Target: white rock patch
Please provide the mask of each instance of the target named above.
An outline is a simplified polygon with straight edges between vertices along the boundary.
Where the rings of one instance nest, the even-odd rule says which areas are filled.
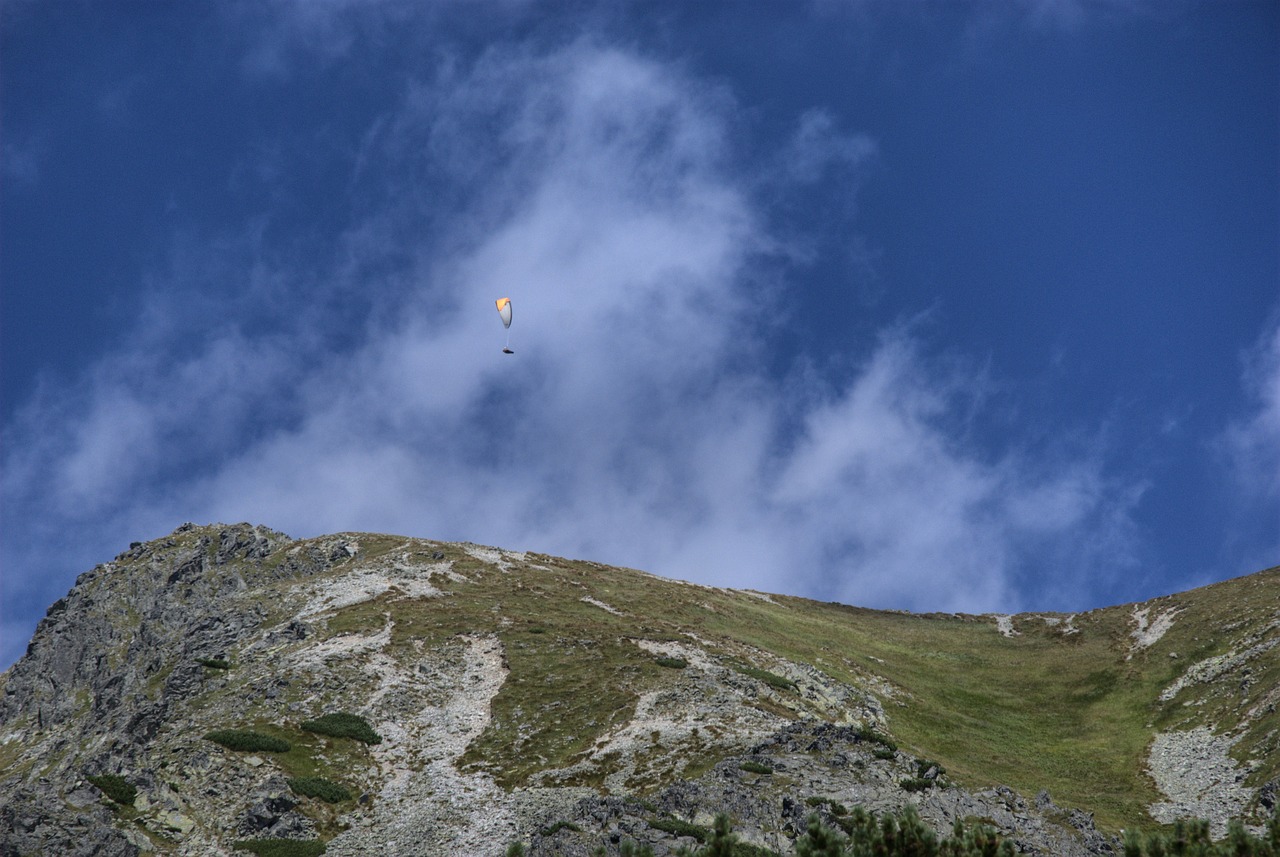
[[[423,706],[416,714],[377,722],[377,729],[385,740],[371,749],[384,775],[383,785],[371,813],[359,817],[356,826],[330,841],[326,853],[344,857],[360,857],[377,843],[381,852],[411,857],[452,854],[500,855],[516,833],[515,801],[483,773],[461,774],[455,764],[470,742],[481,734],[490,721],[490,705],[506,678],[501,642],[492,637],[462,637],[463,650],[446,664],[431,657],[407,669],[386,658],[370,663],[379,672],[381,695],[388,696],[395,689],[440,702]]]
[[[1164,611],[1156,616],[1155,620],[1147,621],[1151,609],[1147,607],[1140,608],[1135,606],[1132,615],[1136,628],[1131,634],[1134,641],[1125,660],[1130,660],[1135,652],[1149,647],[1161,639],[1173,625],[1175,617],[1181,612],[1180,608],[1174,607]]]
[[[526,559],[526,553],[509,551],[467,543],[460,546],[468,555],[483,562],[496,566],[504,572],[509,570],[513,562],[523,563]]]
[[[1012,637],[1021,634],[1013,628],[1012,615],[1002,614],[991,614],[995,619],[998,631],[1005,637]]]
[[[1231,651],[1222,655],[1211,657],[1193,664],[1174,682],[1161,693],[1160,701],[1171,701],[1183,689],[1194,684],[1209,682],[1238,667],[1260,654],[1280,645],[1280,637],[1275,637],[1261,642],[1243,651]],[[1267,627],[1263,634],[1280,627],[1280,619]]]
[[[782,606],[767,593],[757,591],[747,589],[749,590],[740,590],[745,594],[774,605]]]
[[[380,651],[390,642],[392,623],[388,617],[383,629],[373,634],[341,634],[297,650],[286,656],[285,663],[289,665],[289,669],[306,672],[322,669],[330,660],[357,657]]]
[[[579,599],[582,602],[587,603],[600,608],[614,615],[621,616],[625,614],[611,606],[590,596],[585,596]]]
[[[1153,818],[1168,825],[1179,818],[1203,818],[1209,820],[1212,837],[1219,838],[1225,835],[1228,820],[1242,816],[1253,790],[1239,784],[1246,772],[1228,753],[1239,738],[1215,735],[1208,727],[1198,727],[1189,731],[1158,734],[1149,751],[1148,769],[1157,786],[1170,800],[1150,805],[1148,809]]]
[[[635,639],[635,644],[646,651],[660,657],[682,658],[696,668],[705,670],[712,668],[715,664],[702,647],[689,645],[674,641],[656,641],[641,639]]]
[[[375,599],[394,588],[411,598],[436,597],[443,594],[429,582],[432,573],[449,573],[449,564],[417,566],[397,564],[388,569],[362,568],[336,578],[329,578],[311,589],[307,602],[297,616],[301,619]]]
[[[1076,614],[1070,614],[1065,619],[1055,616],[1043,616],[1041,617],[1048,627],[1056,627],[1065,624],[1060,633],[1064,636],[1079,633],[1080,629],[1075,627],[1073,623]]]

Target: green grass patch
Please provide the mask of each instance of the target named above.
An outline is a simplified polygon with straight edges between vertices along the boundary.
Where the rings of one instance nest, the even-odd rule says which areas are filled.
[[[654,661],[658,666],[676,669],[685,669],[688,665],[688,661],[680,657],[659,657]]]
[[[123,777],[115,774],[90,775],[86,778],[110,799],[116,803],[125,806],[132,806],[137,794],[137,789]]]
[[[772,774],[774,770],[771,766],[754,760],[746,760],[739,765],[740,770],[758,774]]]
[[[233,850],[250,852],[260,857],[317,857],[325,852],[325,843],[320,840],[262,839],[236,841],[232,844]]]
[[[383,739],[362,716],[345,712],[334,712],[315,719],[305,721],[299,725],[304,730],[332,737],[352,738],[371,745],[380,744]]]
[[[236,751],[263,751],[277,753],[287,753],[292,746],[287,740],[277,737],[250,730],[217,730],[204,734],[204,738]]]
[[[326,778],[320,777],[291,777],[287,781],[292,791],[298,794],[319,799],[329,803],[338,803],[352,799],[352,794],[342,785]]]

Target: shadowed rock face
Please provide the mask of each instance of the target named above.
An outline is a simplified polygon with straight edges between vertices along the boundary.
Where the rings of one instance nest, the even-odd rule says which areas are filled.
[[[578,802],[565,816],[578,830],[565,826],[552,833],[532,837],[531,855],[590,855],[599,845],[629,839],[652,846],[656,855],[669,854],[680,842],[654,823],[671,817],[710,829],[717,813],[726,812],[737,822],[740,840],[785,854],[803,830],[814,812],[831,828],[838,828],[849,807],[860,806],[877,813],[896,813],[905,803],[902,780],[919,776],[917,761],[906,753],[890,753],[855,729],[805,720],[778,731],[743,754],[724,759],[703,777],[676,782],[645,799],[591,796]],[[921,817],[943,836],[958,819],[983,818],[1013,840],[1022,854],[1079,855],[1112,853],[1115,842],[1099,833],[1086,813],[1071,814],[1055,806],[1045,791],[1032,804],[1008,788],[971,791],[939,782],[911,798]],[[929,778],[938,780],[936,766]]]
[[[25,656],[0,679],[0,855],[228,854],[237,839],[324,838],[330,855],[500,855],[517,838],[535,855],[585,855],[632,838],[662,856],[692,843],[674,821],[709,828],[716,813],[728,811],[742,840],[787,854],[812,813],[836,827],[846,808],[891,812],[911,803],[941,833],[957,819],[983,818],[1032,855],[1112,854],[1117,839],[1096,829],[1088,803],[1063,809],[1035,785],[1023,795],[973,771],[963,780],[929,758],[929,746],[897,747],[895,730],[935,703],[921,690],[948,684],[911,684],[879,655],[843,650],[822,635],[871,616],[879,634],[902,634],[903,646],[954,644],[919,638],[920,622],[951,623],[965,641],[995,639],[1026,660],[1046,646],[1073,654],[1100,638],[1107,663],[1087,666],[1091,677],[1123,663],[1130,672],[1186,664],[1153,686],[1137,717],[1164,706],[1160,730],[1150,725],[1150,765],[1160,776],[1185,763],[1197,805],[1223,816],[1247,817],[1275,803],[1263,761],[1227,761],[1226,749],[1265,744],[1275,711],[1276,622],[1252,622],[1203,657],[1179,659],[1161,647],[1187,646],[1195,603],[1116,608],[1115,617],[911,617],[685,584],[625,570],[491,548],[367,534],[342,534],[298,542],[261,526],[183,526],[84,574],[41,622]],[[358,715],[377,732],[380,743],[316,734],[303,725],[331,711]],[[1215,735],[1217,723],[1185,722],[1226,683],[1239,695],[1229,739]],[[203,736],[224,729],[252,730],[291,742],[291,751],[229,750]],[[130,807],[116,806],[87,778],[104,774],[122,775],[138,792]],[[351,798],[333,805],[294,790],[298,776],[340,783]],[[1148,799],[1157,815],[1192,801],[1171,786]],[[977,656],[960,648],[930,653],[944,671]],[[1264,602],[1276,588],[1272,573],[1251,582]],[[1036,759],[1020,769],[1034,783]],[[1165,617],[1155,635],[1147,616]]]

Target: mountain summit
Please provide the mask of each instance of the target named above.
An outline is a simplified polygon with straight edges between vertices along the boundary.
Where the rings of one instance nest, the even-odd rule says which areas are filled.
[[[187,525],[84,573],[41,622],[25,655],[0,680],[0,855],[231,855],[236,847],[271,854],[272,840],[301,840],[294,852],[339,855],[499,855],[518,840],[534,855],[587,855],[632,839],[663,855],[696,843],[723,811],[751,854],[789,854],[811,813],[838,827],[854,806],[887,813],[911,804],[928,825],[948,831],[956,820],[982,820],[1028,853],[1063,856],[1116,853],[1120,829],[1154,827],[1184,816],[1207,818],[1219,835],[1233,818],[1255,826],[1272,811],[1280,778],[1280,568],[1147,602],[1072,614],[916,615],[684,583],[628,569],[475,545],[354,532],[298,541],[261,526]]]

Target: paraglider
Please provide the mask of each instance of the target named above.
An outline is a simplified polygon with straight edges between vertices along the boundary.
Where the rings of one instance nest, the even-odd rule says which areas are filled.
[[[512,319],[512,308],[510,298],[503,297],[496,300],[497,309],[504,325],[508,332],[506,346],[502,349],[504,353],[509,354],[515,353],[510,349],[510,327]]]

